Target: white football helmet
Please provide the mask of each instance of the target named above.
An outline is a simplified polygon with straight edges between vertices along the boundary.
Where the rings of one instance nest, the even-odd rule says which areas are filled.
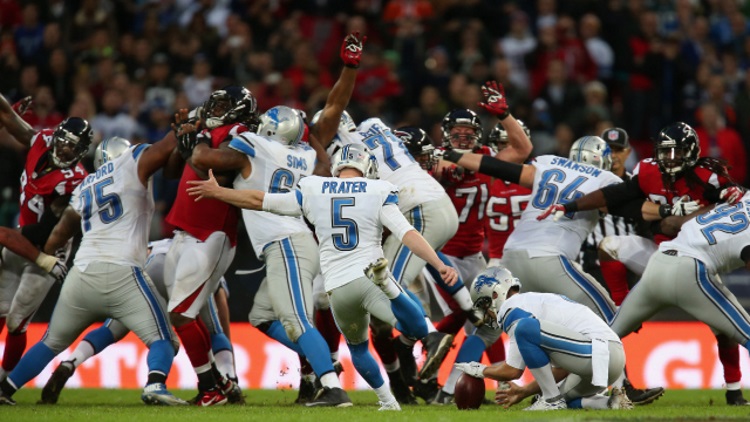
[[[569,158],[573,161],[594,166],[600,169],[609,171],[611,169],[612,161],[611,149],[607,143],[601,138],[597,136],[584,136],[575,141],[572,146],[570,151]]]
[[[350,114],[345,110],[342,113],[341,118],[339,124],[339,131],[348,132],[352,132],[356,131],[356,125],[353,120]],[[323,111],[322,109],[315,113],[310,123],[311,127],[315,125],[318,121]]]
[[[522,287],[519,279],[514,277],[508,269],[502,266],[493,266],[486,269],[474,279],[469,290],[471,298],[474,304],[474,308],[484,317],[485,323],[491,326],[497,326],[498,311],[506,299],[509,291],[512,287]]]
[[[342,147],[333,155],[332,160],[331,172],[334,177],[338,177],[342,169],[347,168],[353,168],[358,170],[362,173],[364,177],[372,179],[379,179],[376,159],[364,145],[356,144],[350,144]]]
[[[286,106],[275,106],[261,115],[257,133],[262,136],[269,138],[288,146],[293,146],[298,144],[304,133],[304,122],[301,116],[296,110]]]
[[[123,154],[132,145],[129,141],[123,138],[114,136],[103,140],[97,147],[94,154],[94,165],[97,170],[100,167],[104,164],[117,158]]]

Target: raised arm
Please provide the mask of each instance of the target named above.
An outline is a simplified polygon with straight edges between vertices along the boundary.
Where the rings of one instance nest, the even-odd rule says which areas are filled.
[[[12,107],[4,97],[0,94],[0,125],[4,126],[7,130],[17,141],[26,146],[29,147],[32,139],[36,132],[29,124],[22,119],[20,115],[15,112]]]
[[[478,103],[479,106],[497,117],[508,135],[508,146],[496,154],[495,158],[514,163],[523,163],[528,158],[532,151],[533,147],[531,141],[526,135],[523,129],[516,119],[510,114],[503,86],[495,81],[488,81],[481,89],[485,101]]]
[[[502,160],[486,155],[471,153],[462,154],[452,150],[446,151],[438,151],[437,153],[442,155],[442,159],[452,162],[468,170],[475,171],[484,174],[529,188],[532,188],[535,174],[535,167],[530,165],[514,163]]]
[[[164,167],[169,162],[172,155],[177,146],[177,137],[181,134],[183,129],[179,128],[177,136],[173,131],[169,131],[165,137],[144,150],[138,162],[138,173],[139,179],[144,186],[146,186],[150,177],[158,170]],[[175,116],[177,122],[182,122],[187,121],[188,109],[181,109]],[[186,129],[192,127],[192,124],[183,124]]]
[[[341,47],[340,57],[345,64],[339,78],[329,93],[326,103],[318,120],[311,129],[310,138],[310,145],[315,149],[319,166],[329,168],[331,163],[325,149],[337,133],[342,113],[346,108],[353,92],[359,65],[361,58],[363,45],[367,38],[366,35],[360,39],[359,31],[346,36]]]

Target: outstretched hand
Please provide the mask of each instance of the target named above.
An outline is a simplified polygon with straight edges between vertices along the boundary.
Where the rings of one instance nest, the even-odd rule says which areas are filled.
[[[507,408],[524,400],[526,396],[523,392],[522,388],[513,382],[499,382],[495,397],[495,402],[505,408]]]
[[[355,32],[347,35],[343,41],[341,47],[340,56],[345,65],[346,66],[352,68],[359,68],[363,50],[363,43],[367,40],[367,36],[360,37],[360,32]]]
[[[27,96],[18,101],[11,106],[14,111],[20,116],[22,117],[29,112],[33,103],[33,100],[31,96]]]
[[[188,195],[195,197],[195,202],[209,198],[215,198],[219,191],[222,189],[215,178],[211,169],[208,170],[208,180],[193,180],[187,181],[188,184],[193,186],[187,189]]]
[[[496,116],[501,120],[506,118],[509,114],[509,108],[505,94],[503,85],[499,84],[495,81],[488,81],[481,88],[484,99],[484,102],[479,102],[478,105],[490,113]]]

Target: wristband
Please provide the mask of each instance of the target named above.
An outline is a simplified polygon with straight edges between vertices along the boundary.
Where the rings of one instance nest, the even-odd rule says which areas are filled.
[[[55,257],[42,252],[41,251],[35,261],[36,264],[47,272],[49,273],[54,267],[58,260]]]
[[[451,162],[456,163],[460,160],[463,155],[463,154],[458,152],[454,150],[446,150],[442,158],[446,160]]]
[[[579,207],[576,201],[573,201],[563,204],[566,213],[577,212]]]
[[[672,205],[668,204],[663,204],[659,206],[659,214],[661,218],[665,218],[671,216],[672,214]]]
[[[346,63],[345,62],[344,66],[350,68],[354,69],[358,69],[359,67],[359,65],[352,64]]]
[[[499,115],[497,115],[497,118],[502,121],[508,117],[510,116],[510,112],[506,110],[505,112]]]

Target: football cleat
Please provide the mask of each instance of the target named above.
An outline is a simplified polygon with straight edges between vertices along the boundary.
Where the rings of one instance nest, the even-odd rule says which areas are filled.
[[[400,411],[401,409],[400,405],[399,405],[398,401],[394,400],[393,401],[386,403],[383,402],[379,402],[380,407],[377,411]]]
[[[351,407],[353,404],[347,394],[343,389],[335,387],[336,388],[323,387],[314,399],[307,403],[306,406],[311,407]]]
[[[15,406],[16,402],[10,397],[6,395],[0,391],[0,405],[4,405]]]
[[[221,385],[221,390],[223,394],[227,399],[229,404],[245,404],[245,399],[239,386],[236,381],[228,378],[222,377],[224,378],[220,381]]]
[[[633,403],[629,400],[622,387],[616,387],[612,388],[608,402],[608,409],[617,409],[630,410],[634,408]]]
[[[440,389],[431,404],[434,405],[443,405],[452,404],[454,401],[454,394],[447,393],[442,389]]]
[[[441,387],[438,383],[437,378],[433,378],[425,381],[423,380],[417,380],[413,387],[414,395],[424,400],[426,404],[431,404],[435,399]]]
[[[171,394],[163,383],[152,383],[145,387],[141,396],[143,402],[148,405],[158,405],[175,406],[188,405],[189,403]]]
[[[375,284],[382,289],[387,285],[388,281],[388,259],[380,257],[374,262],[370,263],[364,270],[365,275]]]
[[[311,401],[315,397],[317,389],[315,381],[302,377],[300,380],[298,395],[294,403],[299,404],[305,404]]]
[[[744,398],[742,390],[727,390],[725,394],[727,405],[734,406],[745,406],[750,405],[750,402]]]
[[[419,379],[431,379],[438,371],[446,355],[450,349],[453,341],[453,335],[439,332],[431,332],[422,340],[424,348],[427,352],[426,360],[419,373]]]
[[[203,407],[214,406],[218,406],[226,404],[228,400],[227,398],[218,387],[214,387],[210,389],[201,393],[196,398],[196,405]]]
[[[403,377],[401,370],[396,370],[392,372],[387,372],[391,389],[396,399],[400,404],[411,405],[417,404],[416,399],[412,393]]]
[[[50,378],[45,385],[41,394],[41,398],[36,404],[56,404],[59,398],[59,396],[67,381],[73,374],[74,371],[72,363],[62,362],[55,370]]]
[[[636,388],[630,383],[628,379],[624,379],[623,388],[629,400],[635,405],[644,405],[649,404],[656,400],[664,394],[664,388],[660,387],[645,389],[640,389]]]
[[[567,404],[564,398],[561,395],[550,399],[546,399],[540,398],[530,406],[522,410],[529,411],[545,411],[567,409]]]

